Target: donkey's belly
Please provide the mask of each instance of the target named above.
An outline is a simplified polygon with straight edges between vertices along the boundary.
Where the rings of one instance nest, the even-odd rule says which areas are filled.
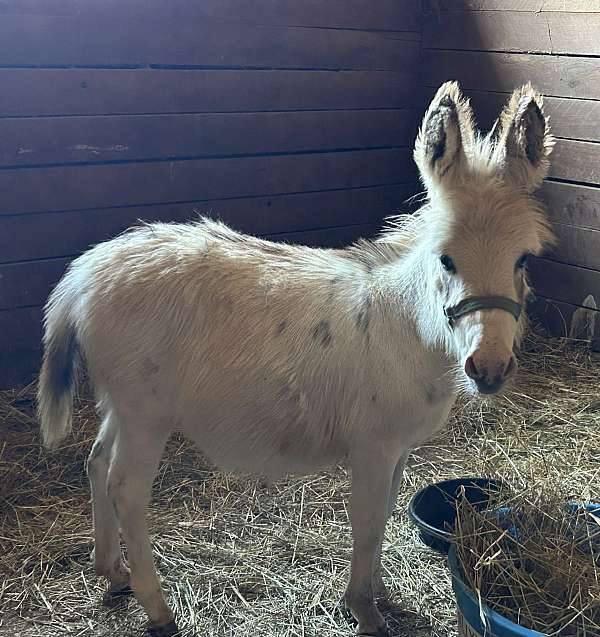
[[[312,420],[300,409],[278,409],[276,402],[263,404],[240,404],[224,406],[180,420],[184,435],[194,441],[206,456],[223,470],[242,471],[276,478],[287,474],[308,474],[340,462],[347,453],[346,445],[337,435],[334,427],[328,427],[326,421]]]

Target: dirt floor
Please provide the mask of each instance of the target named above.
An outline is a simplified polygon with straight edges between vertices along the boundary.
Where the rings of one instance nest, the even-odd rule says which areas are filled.
[[[222,474],[209,467],[196,450],[183,440],[173,439],[161,467],[150,511],[150,528],[159,571],[185,636],[350,636],[353,630],[338,605],[348,572],[351,545],[346,503],[349,483],[343,470],[267,485],[258,480]],[[412,454],[395,515],[389,525],[384,546],[384,570],[396,607],[387,616],[393,635],[416,637],[455,637],[455,605],[444,559],[424,546],[404,513],[410,498],[419,487],[444,478],[477,475],[503,476],[518,486],[541,480],[559,483],[567,495],[586,500],[600,493],[600,400],[598,378],[600,362],[571,344],[537,338],[527,341],[515,389],[492,401],[460,401],[446,430]],[[33,387],[19,392],[5,392],[0,398],[0,635],[37,636],[80,635],[135,636],[142,634],[145,620],[138,603],[130,599],[111,609],[100,604],[105,584],[94,575],[90,561],[92,538],[89,490],[83,466],[98,424],[91,403],[79,401],[75,419],[75,435],[55,454],[50,455],[39,446],[33,411]]]

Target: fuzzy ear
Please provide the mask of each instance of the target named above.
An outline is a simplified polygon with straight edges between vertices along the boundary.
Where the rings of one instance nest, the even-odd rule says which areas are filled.
[[[503,168],[508,179],[517,187],[531,192],[540,186],[549,169],[549,158],[554,142],[546,118],[543,113],[543,99],[529,83],[513,92],[511,97],[489,135],[501,153]]]
[[[474,136],[473,114],[468,101],[462,95],[457,82],[446,82],[438,90],[426,112],[415,143],[414,156],[424,184],[430,190],[457,177],[466,164],[466,154]]]

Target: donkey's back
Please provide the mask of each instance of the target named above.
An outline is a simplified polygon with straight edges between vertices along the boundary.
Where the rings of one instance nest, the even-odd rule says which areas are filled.
[[[357,356],[378,338],[369,316],[374,292],[369,286],[367,265],[342,253],[268,242],[237,233],[221,224],[205,220],[194,224],[158,224],[143,226],[96,247],[75,261],[52,295],[47,315],[47,351],[41,385],[53,378],[51,394],[68,399],[76,376],[70,370],[80,354],[105,411],[122,412],[121,421],[159,422],[164,429],[182,428],[219,466],[277,474],[293,471],[306,471],[343,458],[352,442],[351,424],[357,420],[355,410],[371,408],[376,390],[372,371],[356,365]],[[50,443],[69,429],[65,421],[58,427],[52,411],[41,411],[43,431]],[[71,344],[59,357],[52,354],[61,343],[52,336],[67,329],[62,341]],[[60,369],[51,370],[54,360]]]

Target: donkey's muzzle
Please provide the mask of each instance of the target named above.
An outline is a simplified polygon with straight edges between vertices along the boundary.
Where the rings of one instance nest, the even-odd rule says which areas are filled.
[[[510,376],[514,374],[517,368],[517,363],[514,354],[511,354],[507,362],[496,362],[492,364],[488,364],[482,360],[478,360],[477,355],[473,354],[467,358],[464,368],[465,374],[476,383],[479,393],[489,395],[498,393]]]

